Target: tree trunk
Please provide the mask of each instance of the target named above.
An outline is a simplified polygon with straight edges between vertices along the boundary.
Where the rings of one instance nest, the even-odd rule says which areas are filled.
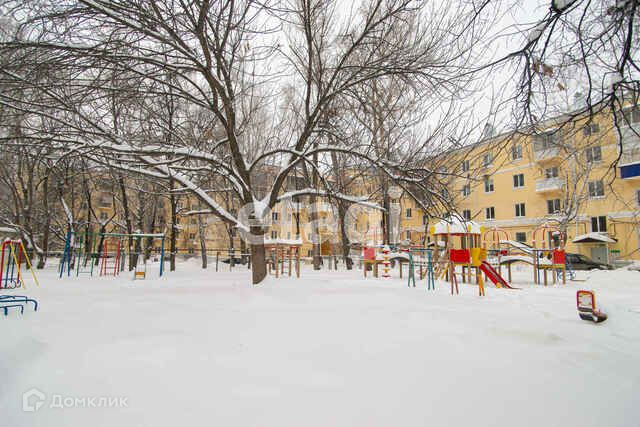
[[[118,174],[117,180],[120,193],[120,196],[122,200],[123,216],[124,216],[126,232],[128,234],[132,234],[133,230],[130,211],[128,203],[128,197],[126,189],[126,185],[122,174]],[[130,235],[127,240],[127,250],[129,255],[128,264],[128,270],[131,271],[133,270],[137,262],[137,258],[135,258],[135,254],[133,252],[133,239]]]
[[[341,244],[342,256],[347,270],[352,270],[353,262],[350,256],[350,244],[346,228],[345,227],[345,218],[347,214],[347,208],[344,202],[338,202],[339,228],[340,226]]]
[[[382,220],[383,240],[383,244],[386,245],[390,244],[390,214],[389,216],[390,208],[390,199],[385,190],[383,202],[383,206],[384,210],[382,213]]]
[[[248,267],[250,264],[250,257],[246,255],[247,249],[245,241],[242,239],[240,239],[240,245],[241,257],[243,261],[243,265],[245,263],[247,263]]]
[[[318,210],[317,200],[316,196],[310,196],[310,200],[312,208],[310,215],[310,222],[312,229],[312,236],[313,240],[312,244],[313,266],[314,270],[320,270],[322,265],[321,247],[321,243],[319,229],[319,224],[318,224],[320,216]]]
[[[202,219],[201,215],[198,215],[198,231],[200,243],[201,256],[202,262],[202,268],[206,270],[208,262],[207,256],[206,239],[206,227],[204,222]]]
[[[251,227],[252,238],[251,249],[252,275],[252,281],[254,285],[261,283],[265,278],[267,274],[265,251],[264,240],[264,236],[260,227]]]
[[[43,269],[46,263],[47,255],[49,244],[49,240],[52,216],[49,211],[49,207],[48,198],[49,197],[48,174],[43,181],[43,204],[44,210],[46,217],[44,226],[42,242],[41,247],[42,251],[39,255],[38,263],[36,269]]]
[[[174,182],[171,178],[169,187],[170,191],[170,198],[169,196],[171,215],[171,226],[170,249],[170,271],[175,271],[176,267],[177,237],[177,201],[175,196],[173,192],[174,186]]]

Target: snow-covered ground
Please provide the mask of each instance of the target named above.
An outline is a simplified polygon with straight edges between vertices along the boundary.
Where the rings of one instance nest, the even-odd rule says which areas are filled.
[[[247,269],[219,272],[198,270],[196,263],[183,263],[177,272],[135,283],[127,273],[117,278],[77,278],[58,280],[54,271],[42,272],[40,289],[28,281],[28,290],[4,291],[0,294],[28,294],[40,300],[40,311],[0,317],[0,426],[289,426],[638,426],[640,421],[640,272],[625,271],[581,273],[588,281],[545,287],[528,285],[530,270],[516,271],[518,291],[487,287],[487,297],[479,298],[473,285],[461,285],[461,295],[450,296],[447,283],[439,282],[437,291],[426,291],[424,281],[416,288],[406,288],[406,280],[362,278],[362,271],[303,271],[303,279],[271,278],[261,286],[252,287]],[[576,289],[593,289],[610,319],[599,325],[579,320],[575,306]],[[22,393],[35,388],[45,394],[43,406],[36,412],[23,412]]]

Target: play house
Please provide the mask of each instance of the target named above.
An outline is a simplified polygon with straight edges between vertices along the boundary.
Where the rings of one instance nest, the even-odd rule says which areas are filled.
[[[473,275],[479,287],[479,294],[484,296],[484,282],[481,272],[497,287],[511,288],[507,281],[487,262],[487,250],[481,246],[481,237],[484,230],[481,226],[473,221],[467,220],[458,215],[454,214],[431,227],[430,232],[435,239],[434,252],[435,278],[444,278],[451,282],[451,293],[458,293],[458,276],[463,282],[471,283]]]
[[[539,226],[534,230],[532,235],[534,268],[534,281],[537,285],[541,283],[541,276],[543,276],[545,287],[548,283],[547,273],[551,271],[554,284],[561,278],[563,284],[566,284],[566,256],[564,248],[566,239],[566,234],[556,227],[545,223]]]

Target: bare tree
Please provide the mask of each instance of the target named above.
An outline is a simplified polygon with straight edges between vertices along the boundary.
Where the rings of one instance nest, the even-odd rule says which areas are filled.
[[[170,1],[97,1],[72,2],[54,6],[41,1],[5,2],[4,7],[19,25],[13,40],[0,44],[1,51],[11,55],[14,61],[0,72],[10,87],[0,94],[0,104],[10,109],[56,120],[64,130],[42,136],[42,130],[30,129],[29,141],[35,145],[47,135],[51,149],[76,151],[95,163],[156,179],[169,180],[178,189],[189,192],[207,206],[206,211],[237,227],[251,242],[254,284],[261,282],[266,274],[264,246],[265,216],[279,202],[294,196],[331,197],[359,201],[351,196],[330,193],[330,188],[323,184],[327,171],[317,167],[316,161],[329,153],[363,159],[410,192],[409,185],[429,192],[429,182],[437,173],[425,167],[412,166],[372,150],[369,142],[353,145],[327,144],[321,129],[322,119],[335,101],[376,82],[391,77],[419,86],[449,90],[459,87],[457,77],[470,78],[462,72],[478,54],[474,49],[483,29],[467,30],[478,15],[472,4],[461,4],[453,10],[438,10],[410,0],[371,0],[343,16],[338,14],[335,1],[304,0],[275,5],[247,0],[176,4]],[[213,133],[203,133],[198,148],[176,128],[159,125],[155,132],[171,135],[170,139],[137,138],[135,126],[124,138],[105,117],[105,92],[120,91],[124,87],[150,99],[160,93],[210,112]],[[199,185],[203,177],[218,177],[228,185],[241,205],[252,205],[248,222],[229,212]],[[282,194],[287,177],[302,164],[319,177],[312,187]],[[54,64],[72,77],[44,85],[32,79],[31,70],[41,70],[44,64]],[[268,112],[268,140],[252,141],[243,133],[265,119],[258,111]],[[296,105],[295,109],[280,108],[278,94],[286,78],[291,89],[289,105]],[[272,183],[266,188],[256,181],[270,164],[279,166]],[[250,102],[254,94],[260,94],[261,100]],[[112,75],[118,75],[119,84],[114,85]],[[57,114],[46,113],[55,106]]]

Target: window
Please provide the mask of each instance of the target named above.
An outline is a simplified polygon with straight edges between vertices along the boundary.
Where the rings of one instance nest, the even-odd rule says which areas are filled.
[[[525,203],[517,203],[515,206],[515,216],[518,217],[524,217],[525,215]]]
[[[484,167],[488,167],[492,165],[493,161],[493,156],[491,152],[490,152],[483,154],[483,165]]]
[[[585,150],[585,154],[587,162],[590,163],[597,162],[602,160],[602,156],[601,147],[599,146],[593,146],[595,147],[590,147]]]
[[[98,205],[101,207],[111,207],[112,203],[112,199],[107,195],[101,195],[99,199],[98,200]]]
[[[195,233],[190,233],[189,235],[189,239],[195,239],[196,235],[195,237]]]
[[[423,215],[422,219],[422,223],[423,225],[427,225],[428,223],[428,215],[424,214],[426,215]]]
[[[165,218],[164,216],[160,216],[158,220],[160,225],[164,225],[165,223]]]
[[[279,217],[279,213],[277,212],[272,212],[272,220],[276,222],[277,222]]]
[[[545,178],[548,179],[553,178],[557,178],[559,175],[559,171],[557,166],[553,166],[555,167],[546,168],[544,172]]]
[[[276,230],[272,230],[271,233],[271,238],[273,239],[277,239],[278,237],[278,232]]]
[[[526,232],[516,232],[515,235],[516,241],[522,243],[526,243]]]
[[[470,168],[470,164],[469,160],[463,160],[462,163],[462,172],[469,172]]]
[[[485,209],[485,216],[487,220],[491,220],[495,219],[495,208],[493,207],[489,207]]]
[[[188,249],[188,253],[190,254],[194,254],[195,252],[194,248],[193,247],[189,247]]]
[[[463,210],[463,218],[468,221],[472,220],[471,219],[471,211],[467,209]]]
[[[591,220],[591,228],[592,232],[606,232],[607,230],[607,220],[606,216],[599,216],[597,217],[592,217]]]
[[[561,208],[561,203],[560,199],[550,199],[552,200],[547,200],[547,208],[548,214],[555,214],[560,212]]]
[[[471,189],[470,184],[467,184],[463,186],[462,191],[463,196],[466,197],[470,195],[471,191]]]
[[[405,233],[405,238],[408,240],[412,239],[411,238],[411,231],[408,231],[408,229]]]
[[[484,189],[485,193],[493,192],[494,190],[494,186],[493,179],[486,177],[485,176],[484,183]]]
[[[640,190],[636,190],[636,202],[639,207],[640,205]]]
[[[604,186],[602,180],[597,180],[593,181],[589,181],[588,184],[589,197],[593,198],[598,197],[603,197],[604,195]]]
[[[622,126],[626,126],[635,124],[640,123],[640,108],[637,106],[629,108],[623,110],[621,115],[618,113],[618,119]]]
[[[591,123],[586,125],[583,129],[583,134],[585,137],[589,137],[589,136],[599,132],[600,130],[599,125],[596,123]]]
[[[520,188],[524,187],[524,174],[518,174],[513,176],[513,184],[514,188]]]
[[[441,194],[444,199],[449,199],[449,193],[447,189],[445,188],[446,189],[442,189]]]
[[[411,218],[412,216],[412,210],[411,208],[407,208],[405,214],[406,218]]]
[[[548,149],[556,147],[560,141],[560,134],[556,131],[535,135],[534,140],[534,150],[537,152],[544,151]]]
[[[519,160],[522,159],[522,146],[520,145],[513,145],[511,148],[511,157],[513,161]]]
[[[291,239],[291,232],[287,232],[287,239]]]
[[[100,220],[104,221],[108,219],[108,214],[105,212],[100,212]]]

